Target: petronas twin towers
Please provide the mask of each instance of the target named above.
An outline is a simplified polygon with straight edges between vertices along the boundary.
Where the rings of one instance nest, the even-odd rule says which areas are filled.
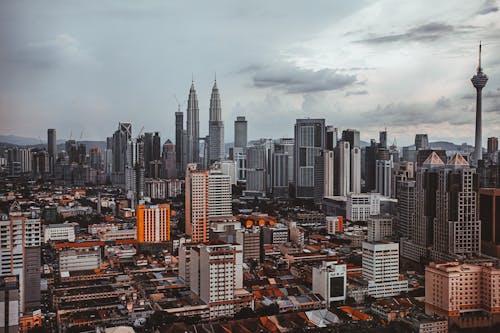
[[[221,102],[216,80],[215,81],[212,90],[210,102],[209,115],[209,135],[206,144],[208,144],[208,149],[204,150],[209,153],[206,161],[210,164],[224,159],[224,126],[221,114]],[[199,140],[199,112],[198,101],[194,82],[192,82],[189,93],[187,108],[187,126],[185,138],[186,142],[180,146],[185,148],[186,163],[200,163]],[[182,163],[182,169],[186,165]]]

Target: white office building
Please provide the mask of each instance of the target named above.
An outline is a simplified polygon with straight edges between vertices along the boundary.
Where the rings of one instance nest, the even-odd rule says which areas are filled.
[[[320,294],[326,301],[328,307],[332,302],[343,301],[346,299],[346,293],[347,271],[345,264],[337,264],[337,262],[328,262],[324,261],[320,267],[313,267],[313,279],[312,286],[313,292]]]
[[[44,233],[44,242],[46,243],[50,241],[64,241],[75,242],[75,223],[68,223],[66,224],[50,224],[45,226]]]
[[[364,279],[368,281],[368,294],[376,298],[396,296],[403,292],[408,292],[408,280],[400,280],[399,269],[399,244],[391,242],[363,242],[362,269]]]
[[[380,214],[380,194],[376,193],[351,193],[347,195],[346,208],[346,219],[353,222],[362,221],[367,221],[369,217]]]

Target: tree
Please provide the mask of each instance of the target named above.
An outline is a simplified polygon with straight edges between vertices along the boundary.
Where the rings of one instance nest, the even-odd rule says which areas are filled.
[[[248,307],[243,307],[239,312],[235,314],[234,318],[237,319],[244,319],[251,318],[256,316],[256,312],[250,308]]]

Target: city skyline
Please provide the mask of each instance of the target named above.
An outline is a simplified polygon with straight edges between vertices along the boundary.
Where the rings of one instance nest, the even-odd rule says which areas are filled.
[[[326,123],[342,129],[353,128],[360,130],[361,138],[366,141],[387,126],[390,144],[395,138],[400,146],[411,144],[415,133],[428,133],[432,141],[445,140],[473,144],[474,132],[475,95],[469,79],[477,70],[477,44],[483,40],[483,67],[490,79],[483,92],[483,148],[488,137],[498,135],[500,105],[499,62],[495,57],[500,48],[498,1],[473,2],[455,9],[453,2],[406,4],[398,7],[399,15],[392,15],[393,1],[341,3],[325,1],[310,9],[308,4],[288,3],[286,15],[279,4],[251,7],[244,4],[212,6],[192,12],[185,5],[150,2],[124,5],[111,1],[101,5],[91,1],[84,4],[63,3],[50,7],[28,2],[1,3],[0,15],[5,29],[0,29],[0,40],[5,47],[0,51],[0,71],[4,78],[0,84],[0,134],[14,134],[30,137],[45,137],[46,128],[55,128],[60,139],[84,131],[84,138],[104,140],[114,130],[117,122],[131,122],[137,130],[144,126],[147,131],[160,131],[163,141],[174,138],[176,95],[185,111],[191,77],[194,76],[199,101],[200,137],[208,134],[210,91],[216,71],[220,93],[226,141],[233,137],[233,123],[237,116],[245,116],[249,124],[249,140],[264,137],[292,137],[295,118],[326,118]],[[190,14],[185,22],[177,20],[188,10]],[[96,29],[88,29],[89,21]],[[306,8],[310,15],[302,15]]]

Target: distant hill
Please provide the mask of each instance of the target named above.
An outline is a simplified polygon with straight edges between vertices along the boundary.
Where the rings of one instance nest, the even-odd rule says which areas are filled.
[[[41,144],[39,139],[24,137],[17,136],[13,135],[0,135],[0,148],[6,148],[19,146],[43,149],[47,147],[47,142],[43,140]],[[106,147],[106,141],[84,140],[77,142],[81,143],[85,143],[88,153],[90,147],[94,147],[95,146],[100,147],[102,152]],[[62,140],[57,140],[57,150],[60,151],[65,149],[65,140],[61,139]]]
[[[8,144],[11,144],[20,146],[31,145],[35,145],[40,144],[40,140],[33,138],[19,136],[13,135],[0,135],[0,142]]]

